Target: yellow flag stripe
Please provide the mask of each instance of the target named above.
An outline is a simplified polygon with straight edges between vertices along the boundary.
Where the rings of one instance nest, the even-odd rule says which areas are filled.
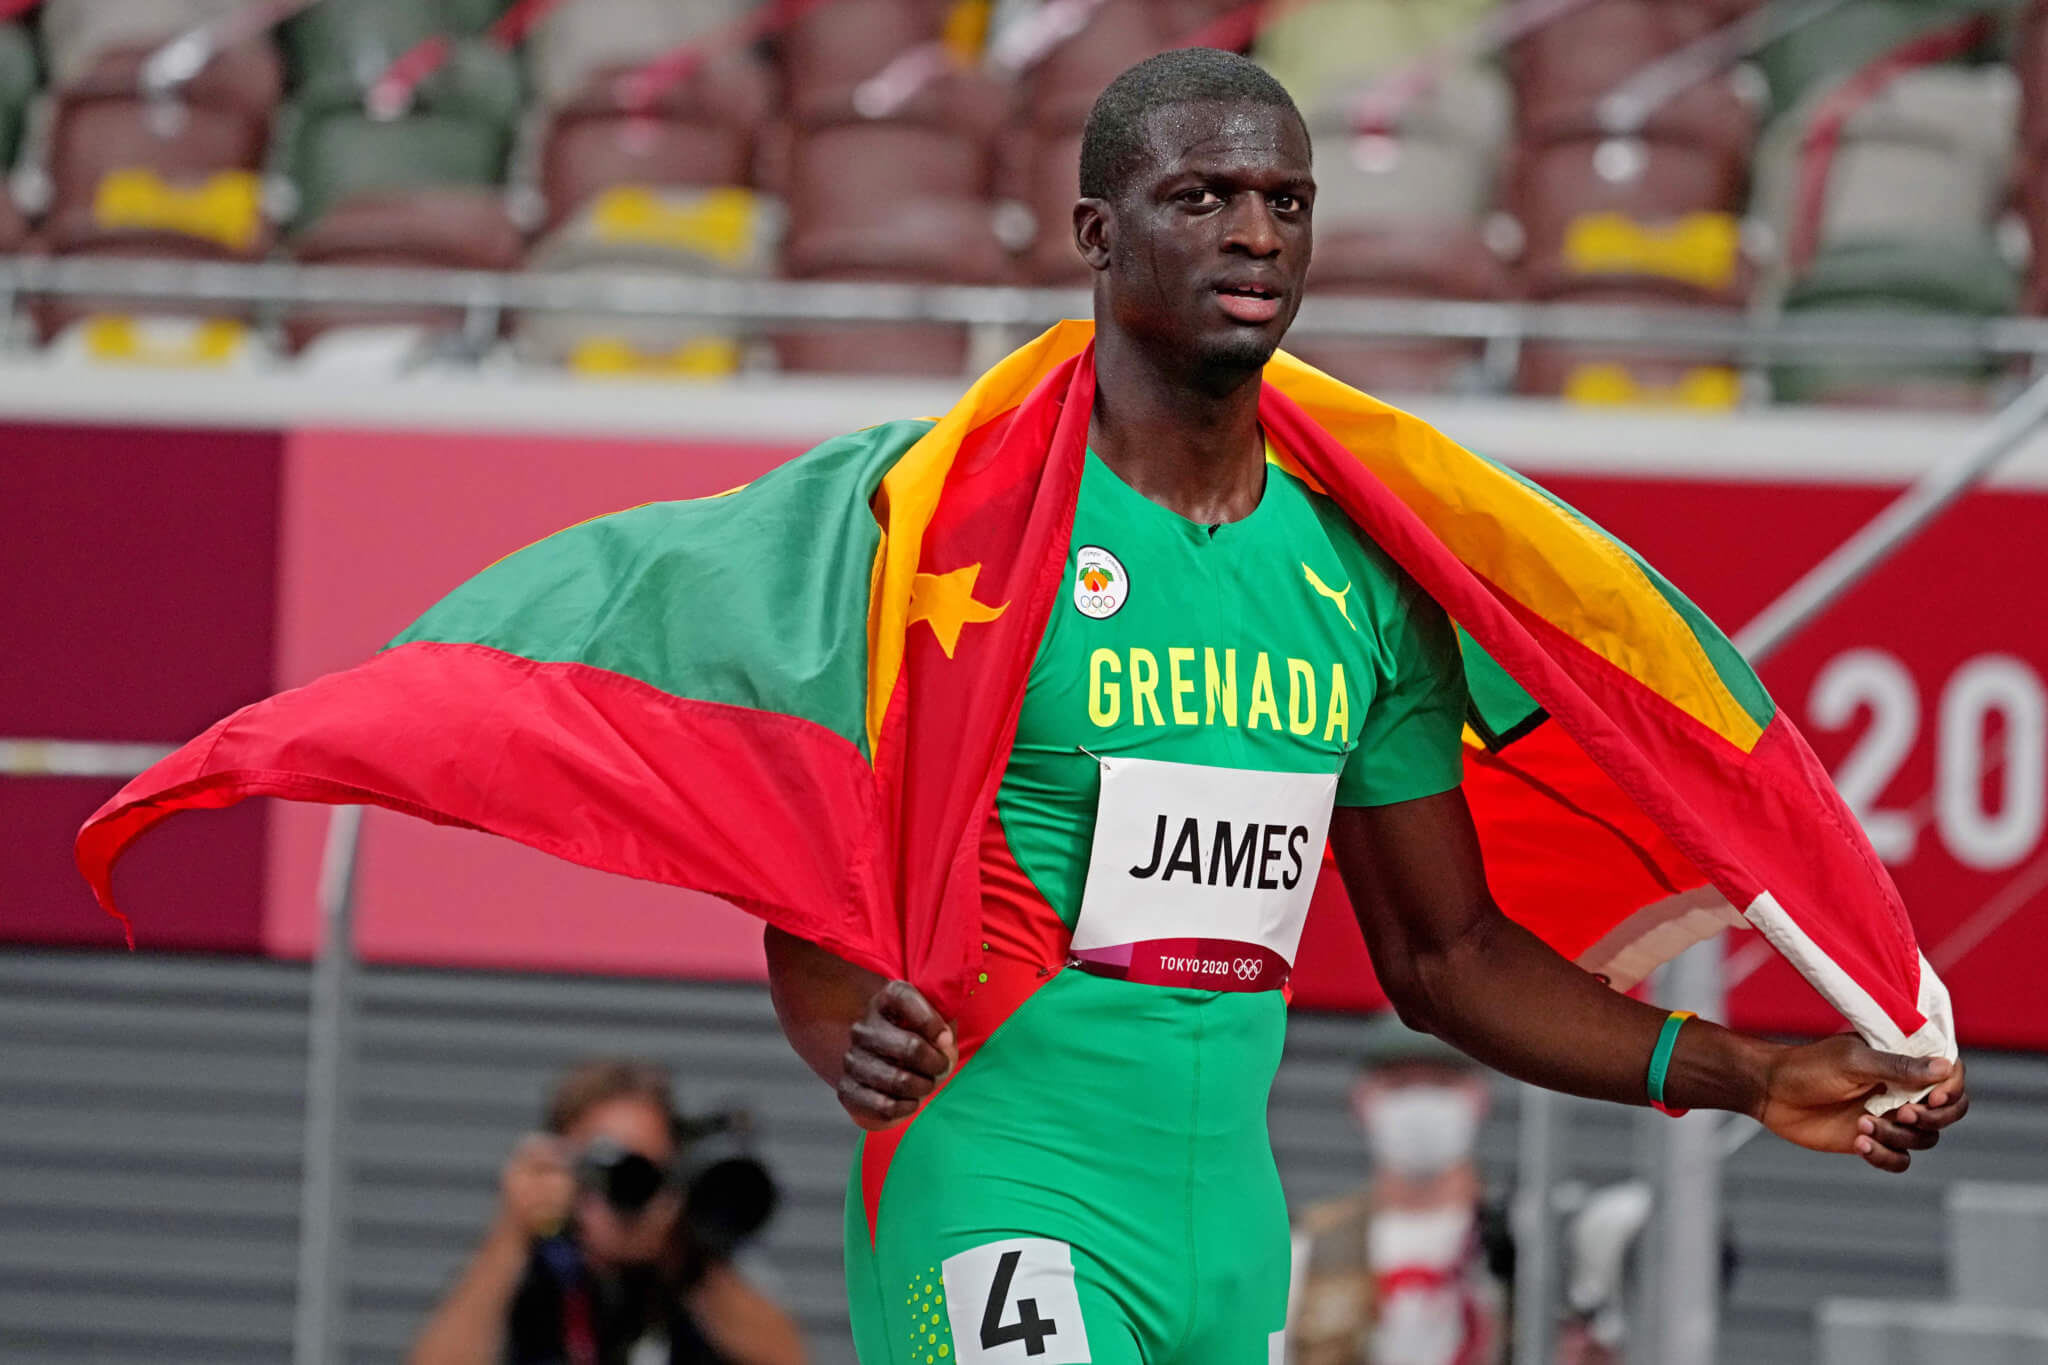
[[[1281,352],[1268,365],[1265,377],[1370,470],[1473,570],[1528,610],[1566,632],[1746,753],[1755,745],[1762,728],[1727,688],[1690,627],[1623,548],[1423,422],[1336,380]]]
[[[986,372],[958,403],[903,455],[884,477],[877,501],[883,531],[871,579],[867,729],[870,755],[876,754],[887,705],[899,678],[923,540],[955,457],[966,438],[976,429],[1020,404],[1053,369],[1084,349],[1093,336],[1092,323],[1068,321],[1057,325]]]

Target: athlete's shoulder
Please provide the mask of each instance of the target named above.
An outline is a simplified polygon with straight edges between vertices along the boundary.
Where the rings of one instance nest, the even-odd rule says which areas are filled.
[[[1268,468],[1294,490],[1319,529],[1320,539],[1326,540],[1336,555],[1350,567],[1398,580],[1407,577],[1396,563],[1348,515],[1334,499],[1310,486],[1301,478],[1275,464]]]

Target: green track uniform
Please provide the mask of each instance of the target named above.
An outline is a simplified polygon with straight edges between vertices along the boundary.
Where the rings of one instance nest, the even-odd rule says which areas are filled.
[[[1443,613],[1329,501],[1271,462],[1261,503],[1246,519],[1214,528],[1190,522],[1133,491],[1091,452],[1084,470],[1063,591],[1032,668],[1014,745],[983,843],[984,951],[981,978],[957,1027],[964,1062],[909,1124],[862,1139],[847,1201],[847,1268],[856,1345],[863,1365],[1249,1365],[1277,1359],[1290,1271],[1288,1224],[1264,1117],[1285,1031],[1284,985],[1322,853],[1331,805],[1383,805],[1441,793],[1459,784],[1465,693],[1454,634]]]

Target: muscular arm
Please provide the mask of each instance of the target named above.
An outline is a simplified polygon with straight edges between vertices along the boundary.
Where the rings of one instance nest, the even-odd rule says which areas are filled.
[[[1487,889],[1476,833],[1461,790],[1381,807],[1342,807],[1333,818],[1330,841],[1382,985],[1402,1018],[1507,1074],[1552,1089],[1621,1103],[1646,1104],[1645,1073],[1666,1012],[1623,996],[1571,963],[1500,912]],[[1802,1047],[1774,1044],[1695,1019],[1680,1030],[1665,1084],[1666,1102],[1676,1108],[1709,1107],[1749,1114],[1802,1145],[1859,1154],[1884,1170],[1904,1170],[1910,1150],[1925,1148],[1967,1107],[1959,1076],[1923,1104],[1877,1120],[1861,1113],[1861,1099],[1886,1083],[1933,1084],[1949,1076],[1949,1063],[1884,1055],[1847,1036]]]
[[[866,1129],[885,1128],[913,1113],[957,1059],[951,1028],[909,982],[889,980],[845,961],[818,946],[770,926],[763,937],[772,998],[780,1024],[795,1050],[811,1069],[834,1088],[843,1107]]]

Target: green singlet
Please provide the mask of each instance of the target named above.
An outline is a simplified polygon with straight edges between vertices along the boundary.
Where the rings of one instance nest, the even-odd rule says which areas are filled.
[[[1390,805],[1458,786],[1465,690],[1454,634],[1442,611],[1328,500],[1270,461],[1261,502],[1244,520],[1215,527],[1193,523],[1137,494],[1091,452],[1082,477],[1067,576],[1031,672],[1012,753],[983,844],[983,969],[956,1029],[964,1062],[908,1124],[862,1138],[845,1213],[847,1271],[856,1345],[862,1365],[1246,1365],[1279,1360],[1289,1276],[1289,1224],[1266,1129],[1266,1103],[1284,1039],[1286,979],[1323,848],[1330,805]]]

